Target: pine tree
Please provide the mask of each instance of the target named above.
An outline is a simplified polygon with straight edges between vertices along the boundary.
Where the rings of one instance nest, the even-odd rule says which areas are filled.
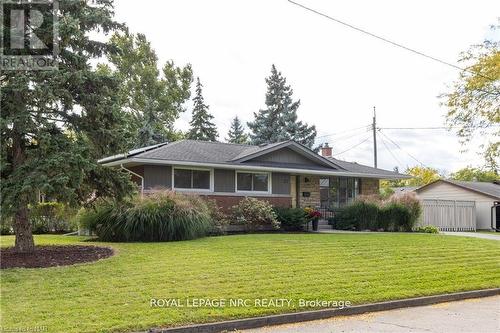
[[[228,137],[226,140],[230,143],[243,144],[247,144],[248,142],[248,135],[244,132],[244,128],[243,125],[238,117],[237,116],[232,120],[230,128],[228,132]]]
[[[300,101],[292,101],[293,91],[290,86],[286,84],[286,78],[272,64],[271,75],[265,80],[268,86],[266,96],[266,108],[254,114],[255,118],[253,122],[249,122],[248,125],[252,132],[250,136],[253,144],[272,143],[292,139],[308,147],[312,147],[316,136],[316,131],[315,126],[310,126],[305,123],[297,120],[297,110],[300,105]]]
[[[1,196],[2,219],[12,218],[15,235],[15,251],[22,253],[31,253],[35,250],[30,219],[30,207],[38,202],[37,193],[41,192],[54,200],[71,205],[88,204],[102,196],[119,198],[131,192],[132,187],[125,174],[97,164],[97,159],[103,156],[123,151],[123,129],[126,124],[122,110],[121,98],[117,97],[121,79],[106,66],[92,64],[114,51],[109,44],[90,32],[100,31],[110,34],[124,27],[113,20],[113,1],[60,1],[58,12],[50,13],[58,16],[59,26],[59,69],[50,71],[4,71],[0,76],[0,85],[2,90],[0,131],[1,135]]]
[[[186,137],[193,140],[212,141],[216,141],[218,136],[217,129],[215,125],[212,121],[214,117],[208,112],[209,106],[204,103],[204,99],[202,95],[202,85],[198,76],[196,86],[196,95],[193,99],[194,106],[193,107],[192,118],[190,122],[191,127]]]

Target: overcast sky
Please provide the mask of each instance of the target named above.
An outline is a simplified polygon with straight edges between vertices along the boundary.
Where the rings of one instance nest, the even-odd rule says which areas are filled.
[[[371,137],[364,128],[353,131],[348,130],[371,124],[373,105],[377,110],[377,122],[380,127],[416,127],[443,126],[446,109],[440,105],[439,95],[446,91],[458,74],[457,70],[384,43],[304,10],[284,0],[147,0],[135,1],[117,0],[115,6],[117,19],[126,23],[132,32],[143,32],[151,42],[162,63],[172,58],[178,65],[190,63],[204,85],[204,96],[220,132],[219,139],[224,140],[231,120],[236,114],[245,121],[253,120],[253,112],[263,108],[266,88],[265,79],[274,63],[287,79],[294,91],[295,99],[300,99],[299,118],[318,127],[318,142],[330,142],[336,155]],[[303,4],[374,33],[455,64],[460,52],[490,36],[489,26],[495,22],[500,12],[500,1],[363,1],[359,0],[341,1],[297,0]],[[483,163],[477,153],[482,139],[476,140],[464,154],[455,134],[440,130],[381,130],[386,136],[378,135],[379,167],[390,169],[397,165],[400,169],[417,164],[409,154],[424,164],[449,172],[468,165],[477,166]],[[336,157],[369,165],[373,164],[373,143],[371,139]],[[177,127],[186,131],[191,114],[189,109],[177,122]],[[397,148],[389,139],[403,148]]]

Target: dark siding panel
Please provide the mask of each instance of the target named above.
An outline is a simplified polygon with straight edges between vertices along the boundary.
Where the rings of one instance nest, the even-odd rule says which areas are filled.
[[[164,188],[171,188],[171,179],[172,175],[171,170],[171,166],[144,165],[144,177],[145,189],[159,188],[163,187]]]
[[[235,192],[235,171],[233,170],[221,169],[215,169],[214,172],[214,191],[217,192]]]
[[[138,166],[128,167],[127,169],[131,171],[144,177],[144,166],[140,165]],[[134,182],[139,186],[141,186],[141,179],[135,175],[131,173],[130,172],[131,180]]]
[[[290,174],[284,173],[272,173],[272,193],[275,194],[280,194],[289,195],[290,193]]]
[[[279,163],[286,163],[306,165],[316,166],[320,165],[307,158],[288,148],[283,148],[258,157],[250,161],[270,162]]]

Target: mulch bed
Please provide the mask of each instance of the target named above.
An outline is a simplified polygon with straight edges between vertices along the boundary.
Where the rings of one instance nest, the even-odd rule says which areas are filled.
[[[105,247],[89,246],[70,245],[66,246],[36,246],[33,254],[25,254],[15,253],[13,248],[5,248],[0,250],[0,269],[13,268],[40,268],[58,266],[62,266],[95,261],[112,256],[114,254],[113,249]]]

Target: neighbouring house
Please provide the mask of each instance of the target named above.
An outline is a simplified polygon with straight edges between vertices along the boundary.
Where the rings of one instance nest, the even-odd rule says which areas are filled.
[[[170,189],[175,191],[195,193],[215,200],[220,207],[227,210],[245,197],[253,197],[265,200],[276,206],[289,207],[300,207],[331,208],[343,206],[355,199],[359,195],[377,194],[379,190],[379,180],[409,178],[406,175],[349,162],[338,160],[332,157],[332,148],[325,145],[319,154],[294,141],[288,141],[257,146],[204,141],[182,140],[133,150],[127,153],[100,159],[99,163],[107,166],[119,168],[130,173],[144,194],[157,190]]]
[[[410,193],[414,193],[418,187],[416,186],[403,186],[401,187],[391,187],[391,188],[394,192],[393,194],[397,196],[404,195]]]
[[[457,230],[500,229],[500,184],[497,182],[479,182],[447,180],[441,179],[421,187],[416,190],[417,195],[424,201],[424,223],[436,225],[444,229]]]

